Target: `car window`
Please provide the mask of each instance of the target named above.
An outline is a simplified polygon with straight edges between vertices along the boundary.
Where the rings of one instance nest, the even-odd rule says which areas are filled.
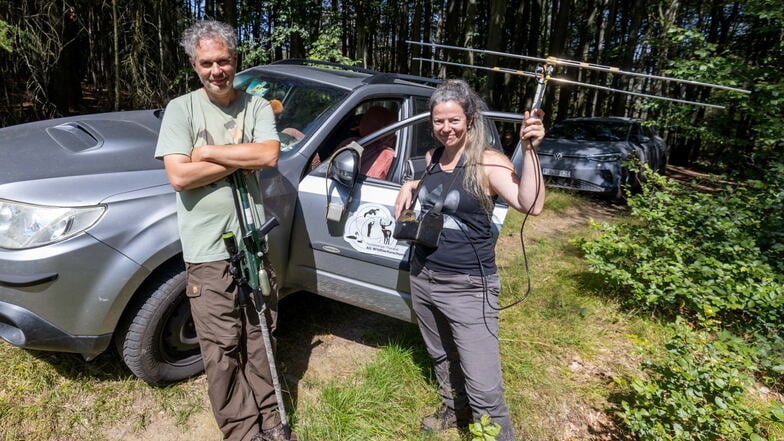
[[[364,101],[346,114],[325,139],[321,144],[311,159],[311,169],[315,169],[320,163],[330,157],[336,150],[373,132],[400,120],[400,113],[402,105],[402,98],[377,98]],[[390,148],[396,152],[391,156],[395,158],[398,145],[398,137],[394,134],[373,142],[371,145],[365,146],[367,156],[363,157],[363,167],[362,171],[364,175],[371,169],[372,163],[378,156],[374,150]],[[386,173],[391,167],[391,163],[386,165],[373,168],[371,177],[386,179]]]
[[[631,142],[637,143],[641,143],[646,135],[643,132],[642,128],[639,124],[635,123],[636,124],[633,124],[631,132],[629,138]]]
[[[366,136],[375,131],[386,127],[395,122],[400,120],[401,99],[374,99],[365,101],[355,108],[350,113],[345,119],[350,120],[351,123],[345,138],[340,144],[344,145],[351,141]]]
[[[579,141],[619,141],[627,139],[627,134],[629,130],[629,124],[622,121],[563,121],[554,126],[546,136],[552,139],[565,139]]]
[[[335,108],[348,94],[345,90],[307,81],[302,79],[287,77],[279,77],[272,73],[256,71],[247,75],[242,79],[245,83],[249,92],[263,97],[271,103],[276,116],[276,124],[281,142],[281,156],[286,156],[295,152],[304,139],[311,135],[332,112]]]
[[[504,122],[497,122],[496,126],[500,139],[501,147],[506,156],[511,157],[517,145],[519,138],[520,124],[503,121]]]
[[[412,139],[412,151],[409,159],[424,159],[426,152],[435,147],[435,140],[432,135],[431,125],[428,119],[427,123],[421,124],[416,124],[414,127]],[[414,115],[430,111],[429,110],[428,103],[429,99],[425,97],[415,97],[414,102]]]

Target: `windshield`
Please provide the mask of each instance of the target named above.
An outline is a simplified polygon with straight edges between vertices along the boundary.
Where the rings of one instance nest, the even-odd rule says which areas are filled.
[[[348,93],[344,90],[321,84],[309,82],[300,78],[285,77],[265,72],[254,71],[239,75],[235,81],[235,88],[239,82],[245,86],[248,92],[261,96],[270,101],[276,116],[276,125],[281,143],[281,151],[284,155],[288,152],[296,151],[295,147],[314,132],[340,101],[344,99]]]
[[[555,125],[547,135],[548,138],[559,139],[565,139],[579,141],[620,141],[626,139],[630,125],[625,122],[603,121],[566,121]]]

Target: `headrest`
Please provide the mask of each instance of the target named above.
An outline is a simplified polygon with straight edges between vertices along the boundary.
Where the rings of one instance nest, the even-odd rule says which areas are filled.
[[[387,126],[396,120],[396,114],[392,111],[384,107],[379,106],[375,106],[368,109],[363,115],[358,126],[358,132],[360,136],[365,136],[375,131]]]
[[[274,115],[278,115],[283,112],[284,108],[282,103],[280,100],[276,99],[271,99],[269,102],[273,111]]]

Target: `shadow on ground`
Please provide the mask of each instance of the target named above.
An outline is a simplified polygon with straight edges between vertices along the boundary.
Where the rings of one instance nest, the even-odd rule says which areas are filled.
[[[423,372],[430,371],[430,363],[416,325],[312,294],[302,292],[288,295],[280,302],[277,335],[277,357],[279,364],[278,369],[286,384],[295,408],[299,391],[299,383],[306,375],[308,380],[317,382],[334,380],[353,374],[357,367],[371,361],[378,351],[391,343],[411,349],[415,363],[423,368]]]

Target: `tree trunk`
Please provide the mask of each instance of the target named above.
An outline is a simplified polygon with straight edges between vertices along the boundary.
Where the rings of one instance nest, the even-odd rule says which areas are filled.
[[[236,13],[236,4],[234,0],[224,0],[223,7],[223,21],[228,24],[236,28],[238,23]]]
[[[408,67],[409,63],[408,46],[405,41],[411,32],[408,19],[410,12],[409,7],[407,3],[403,3],[400,7],[400,18],[397,24],[397,30],[396,35],[393,39],[395,49],[394,54],[395,58],[396,70],[401,73],[406,74],[410,72]]]
[[[442,42],[451,45],[460,46],[465,37],[462,17],[464,13],[467,0],[446,1],[446,9],[445,14],[446,20],[444,24],[444,38]],[[441,66],[441,70],[445,72],[444,77],[460,77],[464,69],[451,66]],[[454,51],[450,51],[443,59],[450,61],[460,62],[464,61],[463,54],[453,54]]]
[[[629,20],[623,20],[629,24],[629,28],[622,31],[622,37],[625,41],[621,46],[623,49],[622,58],[619,62],[621,68],[625,70],[634,70],[635,62],[634,58],[635,52],[639,47],[640,28],[647,9],[644,5],[632,5],[626,3],[627,8],[624,8],[624,16],[628,17],[627,13],[631,16]],[[612,115],[623,116],[627,116],[627,109],[632,109],[630,95],[619,93],[615,93],[613,98],[612,111]],[[615,86],[622,90],[628,90],[632,88],[632,82],[630,77],[618,78]]]
[[[491,0],[490,4],[489,23],[486,46],[489,51],[504,52],[506,49],[503,44],[504,30],[505,26],[506,4],[506,0]],[[491,108],[500,108],[504,105],[511,104],[502,100],[508,100],[504,93],[507,89],[509,82],[509,75],[490,74],[487,78],[486,87],[483,94],[488,98],[488,103]],[[486,65],[489,67],[494,67],[499,65],[499,57],[489,54],[486,58]]]
[[[120,107],[120,82],[119,33],[119,27],[117,5],[117,0],[112,0],[112,9],[113,35],[114,63],[114,110],[118,111]]]
[[[598,32],[597,28],[597,24],[601,16],[601,0],[585,2],[581,21],[583,25],[579,33],[578,44],[575,50],[576,57],[581,61],[592,63],[590,49],[593,35]],[[576,90],[567,114],[559,115],[561,117],[590,115],[590,103],[589,99],[593,94],[590,88],[582,87]],[[585,69],[580,69],[576,74],[578,82],[590,83],[593,79],[593,72]]]
[[[355,33],[356,37],[355,44],[356,55],[362,62],[362,67],[367,67],[370,63],[371,54],[369,53],[368,44],[369,33],[367,15],[365,2],[362,0],[356,2],[357,13],[356,16],[356,26]]]
[[[432,29],[429,19],[432,15],[433,11],[433,4],[432,0],[423,0],[424,4],[424,10],[423,17],[427,17],[428,19],[424,21],[422,38],[425,41],[432,41],[433,38]],[[426,47],[422,52],[423,58],[432,58],[434,54]],[[426,76],[434,76],[434,70],[425,66],[427,70],[424,70],[422,74]]]
[[[422,12],[424,0],[416,0],[414,4],[414,10],[411,31],[411,40],[419,42],[423,40],[423,26],[429,26],[429,23],[423,23],[422,16],[423,16]],[[422,47],[418,45],[412,45],[408,48],[409,56],[409,71],[416,75],[423,75],[422,68],[422,62],[413,60],[413,58],[422,58]]]
[[[572,0],[560,0],[553,2],[553,7],[558,9],[553,11],[554,15],[549,50],[547,55],[564,58],[568,58],[567,43],[567,39],[570,34],[570,19],[573,9]],[[550,87],[548,91],[546,101],[542,106],[546,113],[550,113],[549,109],[557,108],[557,111],[550,118],[563,119],[562,115],[567,115],[573,88],[572,86],[560,86],[558,92],[558,103],[553,102],[556,96],[555,92],[555,88]],[[562,72],[563,76],[567,72]]]

